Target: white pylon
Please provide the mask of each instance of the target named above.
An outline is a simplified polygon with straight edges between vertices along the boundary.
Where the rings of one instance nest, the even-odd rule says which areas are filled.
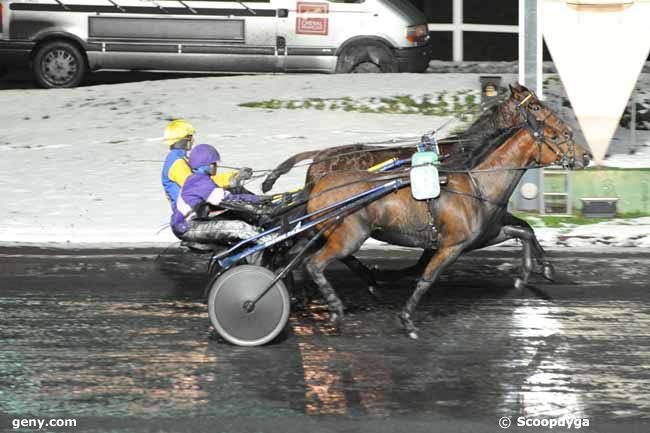
[[[543,34],[576,116],[597,164],[602,162],[650,49],[650,0],[543,0]]]

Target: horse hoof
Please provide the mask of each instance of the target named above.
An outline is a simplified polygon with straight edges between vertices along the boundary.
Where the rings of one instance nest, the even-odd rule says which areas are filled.
[[[336,312],[332,312],[328,321],[328,325],[329,325],[337,329],[340,327],[342,320],[342,314],[340,314]]]
[[[419,339],[419,336],[417,332],[415,331],[409,331],[407,334],[410,339],[415,340]]]
[[[546,264],[543,266],[543,270],[542,274],[544,278],[550,281],[554,281],[555,276],[555,272],[554,267],[550,264]]]
[[[514,288],[518,290],[523,290],[526,286],[526,284],[523,279],[519,278],[517,278],[514,283]]]

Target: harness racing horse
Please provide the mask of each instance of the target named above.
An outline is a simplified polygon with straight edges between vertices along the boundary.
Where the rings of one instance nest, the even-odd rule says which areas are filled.
[[[413,146],[404,146],[387,148],[363,145],[348,145],[297,154],[282,163],[268,175],[262,186],[263,192],[268,192],[279,177],[288,172],[299,162],[310,159],[313,161],[308,170],[304,188],[309,189],[319,179],[328,173],[362,171],[394,157],[401,159],[410,158],[415,150]],[[438,142],[442,157],[472,152],[472,146],[481,145],[485,139],[499,131],[524,124],[526,120],[520,105],[525,98],[529,98],[527,103],[538,104],[536,97],[526,88],[518,84],[510,87],[510,95],[502,102],[486,111],[465,131],[458,135],[444,138]],[[532,272],[540,273],[549,280],[553,279],[554,270],[551,264],[544,259],[544,251],[536,237],[532,228],[527,222],[506,211],[500,223],[508,229],[499,232],[495,238],[486,240],[485,246],[494,245],[515,237],[521,239],[524,252],[522,276],[515,281],[515,287],[524,288]],[[381,271],[377,269],[371,270],[352,255],[341,259],[345,264],[362,277],[373,294],[377,279],[384,281],[394,281],[409,275],[421,273],[436,250],[426,246],[422,255],[416,264],[405,269]],[[539,110],[529,113],[540,122],[550,114],[540,106]]]
[[[423,247],[427,241],[426,236],[421,236],[418,228],[433,223],[437,230],[437,249],[427,264],[421,278],[399,317],[410,338],[418,339],[418,332],[412,317],[420,299],[434,283],[444,269],[462,254],[481,247],[511,227],[502,225],[508,200],[526,169],[556,164],[571,168],[583,168],[589,164],[589,154],[574,142],[572,130],[539,101],[535,100],[532,93],[519,104],[526,119],[525,125],[496,133],[468,154],[452,155],[439,169],[448,173],[448,183],[436,200],[419,201],[412,198],[410,187],[402,188],[379,199],[345,218],[337,225],[324,231],[324,245],[306,259],[306,268],[328,304],[331,325],[339,327],[343,314],[342,302],[324,275],[324,271],[330,262],[354,254],[369,237],[394,244],[409,247]],[[343,199],[365,191],[376,185],[368,173],[328,174],[316,182],[311,191],[307,211],[312,212]],[[534,114],[541,111],[548,114],[540,121]],[[379,178],[386,178],[387,174],[383,173]]]

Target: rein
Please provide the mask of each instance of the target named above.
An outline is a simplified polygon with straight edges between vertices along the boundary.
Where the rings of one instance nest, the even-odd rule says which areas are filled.
[[[280,216],[300,206],[305,204],[311,200],[332,191],[335,191],[339,189],[361,183],[371,183],[394,180],[409,176],[407,171],[402,171],[394,174],[381,176],[373,175],[328,188],[317,193],[295,201],[283,207],[278,209],[274,212],[271,212],[271,216],[276,217]],[[411,182],[408,182],[404,186],[406,185]]]
[[[505,207],[508,205],[508,201],[495,201],[483,196],[484,195],[478,195],[450,189],[446,187],[441,187],[441,190],[453,194],[471,197],[479,201],[485,202],[494,205],[498,207]]]
[[[373,149],[364,149],[336,154],[326,158],[309,162],[305,162],[294,165],[290,170],[303,167],[326,162],[347,156],[371,152],[370,153],[388,151],[393,150],[397,151],[409,149],[416,145],[417,143],[410,139],[406,140],[397,140],[397,142],[403,142],[408,143],[398,146],[377,146]],[[452,144],[473,141],[470,139],[449,139],[446,138],[436,141],[440,144]],[[265,176],[269,173],[275,172],[275,168],[273,169],[266,169],[254,170],[255,173],[259,173],[259,175],[253,176],[251,180],[257,179]],[[362,145],[368,145],[383,144],[383,142],[374,142],[372,143],[354,143],[349,146]],[[239,167],[229,167],[221,164],[222,167],[235,169]],[[336,171],[337,173],[346,171],[343,171]],[[395,141],[389,141],[394,143]]]
[[[440,189],[449,193],[466,196],[501,207],[507,206],[508,201],[496,201],[484,196],[479,183],[474,174],[479,173],[514,171],[543,168],[551,164],[541,164],[542,146],[546,146],[558,157],[553,163],[568,164],[575,158],[575,149],[573,141],[566,139],[558,143],[553,143],[558,148],[554,148],[548,141],[544,133],[545,126],[561,135],[562,131],[552,125],[547,125],[547,119],[553,114],[549,113],[545,118],[539,120],[531,116],[530,112],[527,108],[534,93],[530,92],[518,105],[517,108],[525,121],[512,128],[521,129],[526,128],[537,146],[538,150],[534,165],[515,167],[504,167],[485,169],[446,169],[442,166],[437,170],[442,173],[460,173],[465,174],[469,177],[472,187],[476,194],[459,191],[444,187]],[[306,203],[311,199],[337,189],[364,182],[377,182],[405,177],[408,172],[402,171],[392,175],[378,176],[372,174],[366,177],[340,185],[335,186],[322,191],[315,195],[296,201],[274,213],[277,216]],[[391,150],[401,150],[408,149],[407,145],[388,147],[379,147],[375,149],[365,149],[337,154],[324,159],[305,164],[298,164],[292,168],[320,163],[350,155],[369,152],[375,152]],[[559,151],[559,147],[567,142],[567,152],[563,154]],[[438,143],[447,143],[460,142],[465,140],[446,140],[442,139]],[[367,170],[354,169],[347,172],[364,172]],[[320,180],[322,176],[316,180],[309,183],[314,183]],[[268,172],[273,170],[259,170]]]

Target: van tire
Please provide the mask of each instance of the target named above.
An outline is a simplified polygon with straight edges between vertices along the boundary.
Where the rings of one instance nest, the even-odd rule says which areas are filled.
[[[382,71],[379,65],[376,64],[372,62],[362,62],[354,67],[351,72],[352,73],[381,73]]]
[[[370,43],[358,44],[345,48],[343,52],[339,55],[337,66],[337,72],[342,73],[378,73],[376,72],[388,73],[399,72],[398,65],[396,60],[391,50],[383,44],[375,42],[368,42]]]
[[[33,69],[36,80],[41,87],[48,88],[70,88],[78,86],[83,80],[87,69],[87,65],[85,57],[81,50],[74,44],[66,41],[59,40],[44,43],[37,51],[33,59]]]

